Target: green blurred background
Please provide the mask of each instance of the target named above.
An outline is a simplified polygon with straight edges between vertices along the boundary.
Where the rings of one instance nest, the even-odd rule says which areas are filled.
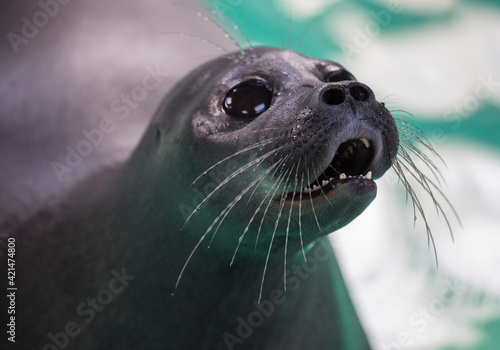
[[[423,190],[416,191],[424,203],[436,242],[439,264],[437,268],[432,249],[428,245],[422,218],[418,216],[414,227],[412,206],[405,203],[404,190],[391,172],[380,180],[378,198],[356,221],[331,236],[359,314],[375,349],[500,349],[500,169],[500,3],[496,1],[314,0],[310,1],[290,0],[257,1],[241,0],[205,0],[204,6],[215,11],[210,15],[243,47],[262,45],[293,49],[308,56],[326,58],[340,63],[373,89],[378,99],[384,101],[395,116],[407,119],[421,128],[447,164],[437,161],[446,181],[442,189],[456,209],[463,224],[463,229],[447,208],[455,237],[453,242],[442,216],[437,215]]]

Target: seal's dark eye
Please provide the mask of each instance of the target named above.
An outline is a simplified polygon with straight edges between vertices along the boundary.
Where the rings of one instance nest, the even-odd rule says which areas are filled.
[[[272,88],[266,83],[259,80],[248,80],[237,85],[230,90],[225,97],[223,106],[226,113],[235,117],[255,117],[267,110],[271,104],[272,94]]]
[[[356,79],[352,74],[345,70],[341,69],[339,70],[333,71],[327,74],[325,78],[326,83],[327,82],[336,82],[352,80],[356,80]]]

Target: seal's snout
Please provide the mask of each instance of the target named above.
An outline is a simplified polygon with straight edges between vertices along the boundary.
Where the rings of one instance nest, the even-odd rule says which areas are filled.
[[[320,101],[323,106],[336,106],[342,104],[348,100],[352,100],[360,102],[364,102],[375,98],[374,94],[371,89],[367,86],[361,83],[357,82],[344,82],[340,84],[333,84],[328,86],[320,95]]]
[[[292,130],[298,130],[289,137],[291,145],[284,148],[296,157],[289,162],[298,162],[297,158],[304,159],[302,169],[311,176],[305,180],[302,192],[307,194],[308,199],[325,198],[329,200],[342,193],[370,193],[376,188],[373,180],[381,176],[390,165],[390,155],[395,152],[387,146],[392,143],[391,125],[393,118],[383,104],[377,101],[373,92],[367,85],[354,80],[342,80],[340,81],[328,81],[317,85],[316,89],[305,94],[304,103],[307,107],[299,113],[299,118],[290,118],[289,123],[301,125]],[[288,193],[287,199],[292,200],[295,190]],[[366,190],[360,192],[360,187]]]

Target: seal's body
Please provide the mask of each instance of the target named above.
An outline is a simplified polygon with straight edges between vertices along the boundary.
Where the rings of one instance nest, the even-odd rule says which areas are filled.
[[[78,186],[57,211],[57,216],[45,213],[26,223],[17,233],[19,282],[19,320],[22,345],[37,349],[49,344],[77,349],[364,349],[370,348],[350,300],[326,235],[349,223],[367,207],[377,194],[374,179],[380,177],[390,167],[398,148],[397,130],[392,117],[384,105],[376,101],[372,91],[339,65],[329,61],[307,58],[292,51],[261,47],[232,53],[208,62],[183,79],[165,99],[135,152],[122,167],[93,177]]]

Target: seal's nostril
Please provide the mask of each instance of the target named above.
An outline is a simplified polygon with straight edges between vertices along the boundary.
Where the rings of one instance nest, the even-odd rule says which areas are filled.
[[[341,104],[345,101],[346,97],[343,91],[339,89],[329,89],[323,93],[322,100],[325,103],[329,105],[337,105]]]
[[[350,93],[353,98],[357,101],[361,101],[362,102],[368,100],[370,96],[369,92],[363,87],[359,85],[356,85],[350,88]]]

